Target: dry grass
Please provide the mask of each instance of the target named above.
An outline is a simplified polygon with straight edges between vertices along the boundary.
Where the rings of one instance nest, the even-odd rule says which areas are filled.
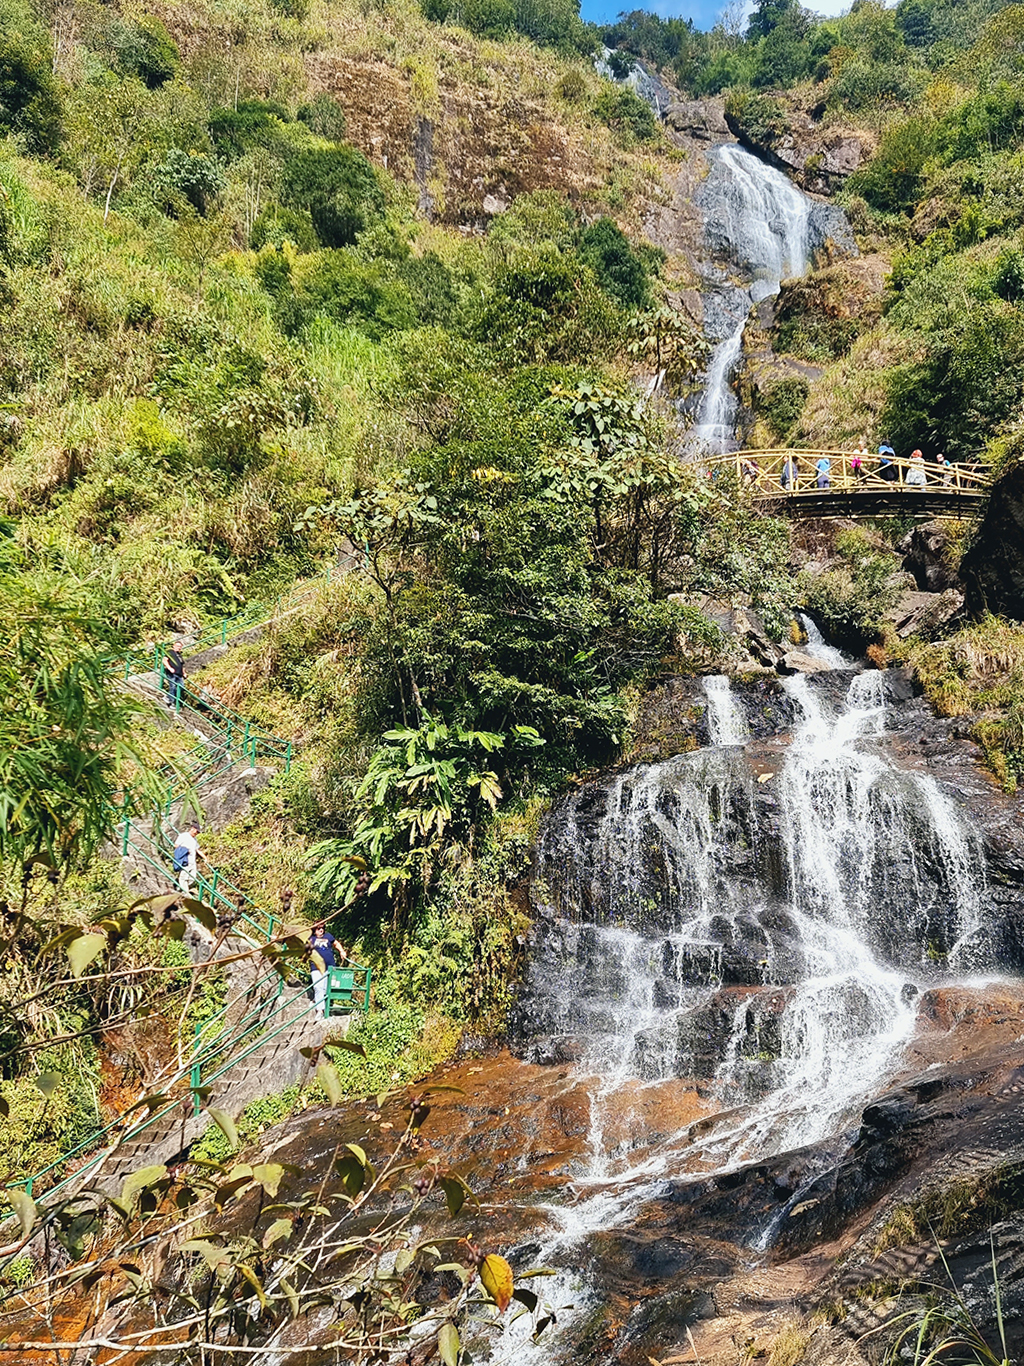
[[[783,1325],[773,1341],[768,1359],[767,1366],[796,1366],[802,1360],[811,1336],[810,1329],[800,1320],[793,1320]]]
[[[892,367],[912,359],[912,340],[894,330],[884,322],[856,342],[847,355],[827,369],[814,386],[796,431],[796,443],[813,447],[816,443],[835,446],[855,442],[860,435],[865,435],[870,445],[876,445],[888,435],[880,429],[880,417],[887,399],[887,378]]]

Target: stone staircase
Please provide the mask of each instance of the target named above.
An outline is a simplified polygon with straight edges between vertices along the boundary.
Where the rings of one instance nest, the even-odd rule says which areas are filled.
[[[208,1107],[221,1108],[235,1120],[249,1102],[277,1093],[307,1077],[316,1064],[301,1053],[301,1049],[321,1047],[327,1037],[340,1038],[347,1032],[350,1015],[329,1020],[315,1014],[306,990],[291,990],[279,1012],[268,1021],[266,1033],[229,1051],[213,1064],[214,1077],[202,1111],[196,1116],[192,1094],[187,1091],[178,1103],[148,1126],[127,1134],[100,1163],[83,1170],[83,1185],[114,1195],[119,1194],[128,1174],[145,1166],[169,1163],[186,1152],[212,1122]]]
[[[51,1188],[65,1195],[90,1189],[118,1195],[128,1174],[144,1167],[169,1163],[183,1155],[213,1121],[208,1112],[212,1106],[236,1119],[249,1102],[278,1093],[307,1077],[316,1062],[300,1050],[318,1049],[327,1037],[342,1038],[347,1033],[350,1015],[328,1019],[316,1014],[307,987],[283,987],[273,971],[256,980],[266,966],[257,955],[225,964],[231,1003],[224,1013],[222,1034],[193,1049],[181,1070],[157,1088],[170,1098],[153,1118],[137,1112],[119,1132],[116,1128],[96,1138],[108,1146],[87,1154],[76,1171]],[[169,722],[193,733],[197,741],[184,779],[172,773],[166,805],[146,820],[125,821],[119,843],[127,880],[137,896],[153,895],[173,890],[173,876],[161,831],[173,831],[191,814],[198,793],[207,826],[225,826],[269,780],[275,769],[256,766],[255,757],[262,743],[280,760],[283,752],[275,736],[250,736],[249,725],[231,712],[219,713],[217,700],[186,690],[186,702],[176,711],[164,710],[159,675],[151,670],[128,675],[123,686],[154,704]],[[261,947],[276,930],[236,887],[218,899],[215,882],[210,902],[219,913],[250,912],[237,918],[215,954],[227,958]],[[212,936],[192,921],[186,939],[194,962],[204,961],[211,950]],[[187,673],[227,647],[219,646],[186,664]],[[202,1108],[197,1115],[194,1085],[203,1088]]]

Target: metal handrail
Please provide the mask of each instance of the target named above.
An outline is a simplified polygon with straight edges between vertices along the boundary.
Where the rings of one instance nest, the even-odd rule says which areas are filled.
[[[287,773],[292,757],[292,742],[254,730],[250,721],[183,685],[183,691],[199,702],[207,720],[221,736],[222,744],[199,744],[185,755],[183,762],[161,770],[168,779],[168,797],[153,813],[154,833],[147,832],[126,815],[120,816],[122,853],[133,852],[173,884],[174,878],[168,866],[174,850],[160,823],[176,801],[235,766],[240,732],[242,756],[254,762],[259,754],[283,759]],[[289,1026],[286,1019],[267,1035],[267,1026],[301,997],[298,991],[283,1000],[284,978],[275,967],[254,982],[246,994],[257,991],[276,979],[276,1006],[267,1014],[267,999],[259,1000],[229,1029],[211,1039],[203,1037],[216,1022],[226,1020],[228,1005],[197,1026],[187,1060],[164,1084],[171,1089],[187,1077],[194,1100],[194,1115],[201,1111],[198,1089],[226,1074],[258,1048]],[[215,869],[211,878],[197,877],[195,887],[198,899],[213,907],[220,904],[231,911],[232,931],[258,949],[273,941],[282,922],[257,904]],[[33,1175],[6,1184],[7,1189],[25,1189],[31,1196],[35,1183],[116,1131],[126,1118],[122,1114]],[[180,1095],[125,1131],[118,1143],[132,1140],[182,1104]],[[105,1159],[113,1149],[107,1149],[49,1189],[50,1196]],[[145,671],[153,667],[163,688],[164,648],[158,646],[152,657],[147,653]],[[230,1052],[227,1061],[203,1082],[203,1068]],[[126,678],[131,675],[136,657],[131,652],[114,666],[124,665]],[[367,975],[363,1010],[368,1009],[370,970],[352,962],[352,966]],[[220,639],[228,640],[226,619]],[[305,597],[316,588],[313,584],[300,597]],[[237,1047],[249,1040],[240,1053]]]
[[[266,1040],[263,1033],[267,1022],[293,1003],[305,992],[304,988],[276,1007],[269,1015],[264,1017],[265,1003],[261,1003],[240,1020],[232,1032],[208,1042],[165,1083],[168,1088],[173,1087],[188,1076],[193,1093],[202,1084],[202,1064],[240,1043],[249,1035],[256,1035],[254,1042],[244,1053],[232,1056],[226,1065],[208,1078],[209,1082],[224,1074]],[[30,1177],[7,1183],[6,1189],[24,1188],[31,1196],[35,1183],[85,1150],[93,1147],[107,1135],[113,1133],[124,1120],[123,1114],[81,1142],[75,1147]],[[124,1144],[139,1135],[180,1106],[183,1098],[179,1096],[126,1130],[119,1143]],[[46,1194],[51,1196],[106,1158],[110,1152],[103,1152],[49,1189]],[[277,976],[279,983],[278,998],[284,989],[279,973],[272,972],[257,981],[249,990],[254,990],[273,976]],[[285,1022],[268,1037],[274,1037],[288,1026]],[[199,1097],[195,1096],[195,1116],[201,1112]],[[207,1020],[196,1031],[205,1028]]]
[[[911,496],[925,492],[948,494],[952,498],[981,498],[992,483],[990,469],[981,463],[940,465],[936,462],[894,456],[884,457],[880,454],[831,449],[785,449],[745,450],[699,460],[695,463],[713,478],[723,468],[733,472],[741,486],[748,488],[758,498],[780,499],[839,492],[854,493],[901,493]],[[830,468],[825,474],[828,482],[820,485],[816,463],[823,458],[829,460]],[[924,481],[906,478],[911,471],[924,477]],[[795,469],[790,474],[785,467],[791,462]]]

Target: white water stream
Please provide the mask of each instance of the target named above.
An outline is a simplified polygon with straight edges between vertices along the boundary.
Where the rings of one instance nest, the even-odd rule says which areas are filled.
[[[731,378],[741,353],[743,333],[749,307],[779,290],[782,279],[805,274],[811,258],[810,229],[812,203],[786,176],[737,145],[724,145],[709,153],[712,169],[699,194],[710,244],[750,279],[747,289],[731,284],[706,301],[708,332],[717,340],[691,435],[692,446],[701,453],[717,453],[728,449],[734,438],[738,401],[731,387]]]
[[[743,745],[749,737],[749,727],[743,708],[731,690],[728,677],[724,675],[709,675],[704,680],[704,688],[708,703],[707,721],[711,743],[717,746]]]
[[[791,741],[770,766],[750,762],[746,716],[724,677],[705,679],[711,747],[614,776],[595,791],[578,793],[551,816],[539,847],[536,893],[559,928],[536,946],[528,981],[529,1018],[539,1040],[576,1040],[581,1054],[572,1077],[589,1079],[591,1122],[586,1162],[574,1174],[569,1199],[548,1207],[554,1232],[540,1256],[557,1264],[592,1234],[626,1222],[669,1181],[695,1179],[825,1139],[846,1127],[894,1072],[915,1026],[917,996],[929,984],[980,970],[975,951],[985,873],[978,840],[952,801],[929,776],[897,769],[883,750],[888,687],[884,671],[789,677],[783,684],[796,714]],[[621,1138],[624,1098],[690,1078],[716,1100],[722,1116],[637,1147]],[[586,1300],[587,1286],[567,1273],[547,1292],[550,1300]],[[493,1361],[530,1360],[520,1339],[506,1347],[497,1348]],[[830,649],[819,637],[809,642],[816,654]]]

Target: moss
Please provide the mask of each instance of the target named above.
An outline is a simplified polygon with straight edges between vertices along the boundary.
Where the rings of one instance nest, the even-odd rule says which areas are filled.
[[[981,747],[988,765],[1006,791],[1013,792],[1024,774],[1024,626],[988,616],[944,641],[930,643],[914,638],[903,641],[890,632],[883,641],[888,657],[911,668],[936,712],[945,716],[978,716],[971,733]]]
[[[926,1191],[913,1201],[900,1204],[889,1214],[875,1236],[872,1252],[877,1255],[891,1248],[938,1238],[958,1237],[995,1223],[1020,1208],[1024,1195],[1024,1163],[1008,1163],[963,1179],[950,1181]]]

